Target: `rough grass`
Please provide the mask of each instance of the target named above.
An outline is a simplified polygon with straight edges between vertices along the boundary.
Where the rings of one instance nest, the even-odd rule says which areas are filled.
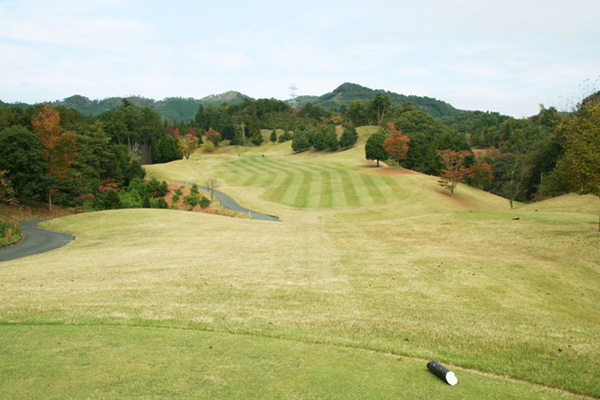
[[[598,309],[598,238],[584,216],[577,222],[536,220],[542,214],[522,211],[519,221],[513,221],[511,212],[462,212],[367,223],[270,223],[172,211],[148,210],[124,210],[74,216],[52,221],[45,226],[76,233],[77,240],[61,250],[3,264],[0,270],[0,311],[3,337],[24,347],[28,341],[14,328],[44,325],[168,327],[246,335],[367,350],[423,359],[409,368],[424,380],[423,362],[432,359],[501,376],[598,395],[596,383],[600,367],[597,359],[599,316]],[[93,357],[107,357],[113,350],[96,344],[93,351],[84,346],[80,351]],[[537,386],[522,386],[521,398],[538,397]],[[18,357],[13,363],[4,358],[0,367],[11,371],[23,362]],[[118,346],[136,339],[124,331]],[[57,351],[53,342],[48,342],[44,352]],[[244,355],[229,362],[245,364]],[[151,351],[141,342],[139,352]],[[57,341],[65,340],[63,334],[57,334]],[[170,357],[180,357],[174,348]]]
[[[123,210],[70,216],[45,223],[44,227],[75,233],[77,241],[48,254],[0,263],[0,391],[14,398],[60,398],[69,392],[73,398],[386,398],[574,398],[573,392],[599,397],[600,299],[600,237],[595,231],[596,213],[508,208],[508,201],[461,185],[454,200],[437,187],[435,178],[389,169],[370,168],[349,154],[246,155],[217,155],[200,160],[152,166],[151,173],[159,177],[190,180],[217,177],[227,182],[221,189],[247,205],[284,217],[281,224],[167,210]],[[429,373],[424,364],[433,358],[456,369],[460,385],[450,388]],[[298,199],[298,188],[311,188]],[[286,190],[282,182],[293,176]]]

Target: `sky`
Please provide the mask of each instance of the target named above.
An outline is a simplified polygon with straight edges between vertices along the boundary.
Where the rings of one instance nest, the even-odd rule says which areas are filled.
[[[295,95],[322,95],[347,82],[408,95],[428,96],[442,100],[460,109],[498,112],[517,117],[537,115],[541,104],[561,110],[571,109],[584,97],[600,89],[600,0],[506,0],[493,2],[478,0],[352,0],[305,0],[301,2],[260,0],[247,1],[61,0],[0,0],[0,101],[34,103],[58,100],[77,94],[93,99],[138,95],[158,100],[168,97],[203,97],[235,90],[253,98],[290,99],[293,86]]]

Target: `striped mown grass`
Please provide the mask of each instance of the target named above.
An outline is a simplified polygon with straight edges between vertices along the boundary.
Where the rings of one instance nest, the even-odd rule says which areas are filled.
[[[260,199],[297,208],[316,208],[376,206],[384,205],[398,200],[402,195],[401,187],[393,176],[381,176],[371,169],[350,167],[338,162],[325,162],[317,160],[251,156],[219,164],[219,174],[231,186],[252,186],[264,189]]]

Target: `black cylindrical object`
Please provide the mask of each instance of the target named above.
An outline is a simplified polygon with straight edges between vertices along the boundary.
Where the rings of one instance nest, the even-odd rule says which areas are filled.
[[[456,385],[458,381],[454,373],[455,372],[450,371],[446,368],[436,361],[430,361],[427,365],[428,369],[437,376],[444,381],[452,386]]]

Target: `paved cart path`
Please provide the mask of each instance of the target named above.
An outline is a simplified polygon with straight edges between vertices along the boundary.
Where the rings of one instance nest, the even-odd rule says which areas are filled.
[[[62,247],[75,239],[75,236],[68,234],[50,231],[36,227],[42,220],[30,220],[19,222],[23,234],[25,238],[20,243],[0,249],[0,262],[42,253]]]
[[[275,221],[280,221],[278,217],[270,215],[263,214],[258,212],[247,209],[241,206],[234,200],[231,197],[224,193],[216,190],[213,190],[214,195],[218,198],[223,208],[249,215],[254,219],[258,220]],[[174,182],[192,186],[195,184],[193,183],[181,181],[172,181]],[[212,191],[208,188],[197,184],[198,188],[208,192]]]

